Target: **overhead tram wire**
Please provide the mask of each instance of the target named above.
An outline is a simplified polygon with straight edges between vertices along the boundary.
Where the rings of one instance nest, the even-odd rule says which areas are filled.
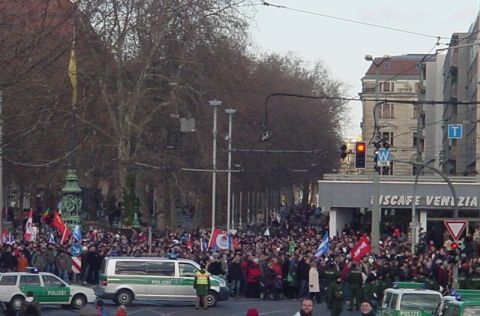
[[[373,27],[382,29],[387,30],[409,34],[423,37],[434,38],[438,40],[443,39],[448,39],[448,37],[444,37],[423,33],[408,30],[392,27],[377,24],[355,20],[354,19],[344,18],[340,17],[316,12],[290,7],[283,5],[279,5],[271,3],[266,1],[262,1],[262,4],[267,7],[273,7],[306,14],[327,18],[351,23]]]

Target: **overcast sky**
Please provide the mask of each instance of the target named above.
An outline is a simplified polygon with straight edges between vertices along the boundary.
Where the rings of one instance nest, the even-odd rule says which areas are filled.
[[[435,52],[435,48],[444,48],[453,32],[467,32],[477,16],[480,0],[404,0],[400,1],[386,0],[272,0],[267,2],[275,5],[286,6],[288,9],[271,6],[256,6],[255,23],[251,27],[252,38],[259,51],[286,53],[292,52],[310,65],[320,60],[330,72],[331,77],[344,83],[348,88],[349,96],[356,97],[361,90],[361,79],[370,64],[363,59],[366,54],[377,56]],[[345,136],[351,138],[360,135],[361,102],[349,102],[350,122],[345,122]],[[388,27],[382,28],[359,24],[326,17],[325,15]],[[421,34],[412,34],[386,28],[400,29]],[[440,46],[435,46],[437,42],[436,36],[441,36]]]

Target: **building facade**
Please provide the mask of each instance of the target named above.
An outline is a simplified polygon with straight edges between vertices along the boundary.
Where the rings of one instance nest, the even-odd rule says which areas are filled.
[[[424,149],[424,139],[423,134],[416,134],[422,128],[418,126],[420,120],[423,125],[424,119],[418,116],[423,115],[422,108],[413,104],[419,97],[422,76],[421,61],[430,56],[422,54],[408,54],[397,56],[375,58],[362,79],[362,91],[360,95],[362,100],[363,116],[361,125],[363,138],[367,143],[367,148],[369,157],[365,174],[371,174],[376,172],[374,158],[376,149],[373,143],[380,142],[388,146],[395,160],[406,161],[417,160],[417,152],[423,153]],[[415,172],[412,165],[396,162],[392,162],[389,168],[384,168],[380,173],[386,175],[411,175]],[[374,107],[378,108],[374,116]]]

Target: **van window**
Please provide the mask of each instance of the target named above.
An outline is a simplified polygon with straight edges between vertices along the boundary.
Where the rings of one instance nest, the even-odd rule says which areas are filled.
[[[479,316],[480,314],[480,306],[466,306],[464,307],[463,316]]]
[[[18,276],[3,276],[0,281],[0,285],[16,285],[17,277]]]
[[[38,275],[21,275],[20,278],[20,282],[19,284],[20,286],[25,285],[36,285],[40,286],[40,280]]]
[[[169,276],[174,277],[175,275],[175,263],[173,262],[156,262],[152,261],[154,262],[148,262],[147,265],[147,273],[148,275],[161,276]]]
[[[179,271],[180,277],[195,277],[195,273],[197,272],[197,268],[193,265],[189,263],[181,263],[180,261],[179,266]]]
[[[405,293],[402,297],[400,306],[400,310],[427,310],[431,311],[435,310],[436,306],[437,306],[441,299],[439,295],[430,294],[410,293]]]
[[[392,309],[396,309],[397,303],[399,296],[399,294],[392,294],[392,298],[389,305],[387,306]]]
[[[392,293],[390,292],[386,292],[384,297],[383,299],[382,308],[387,308],[389,305],[392,295]]]
[[[115,274],[120,275],[146,275],[146,264],[145,262],[133,261],[117,261],[115,267]]]
[[[455,316],[460,315],[460,311],[458,306],[450,304],[451,305],[448,305],[444,312],[442,316]]]

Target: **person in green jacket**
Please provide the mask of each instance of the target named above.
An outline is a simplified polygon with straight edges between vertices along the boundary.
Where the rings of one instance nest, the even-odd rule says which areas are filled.
[[[327,291],[327,295],[329,299],[329,304],[328,308],[329,308],[331,312],[331,316],[338,316],[342,313],[344,301],[342,280],[341,277],[337,277],[336,281],[331,283],[328,287]]]

